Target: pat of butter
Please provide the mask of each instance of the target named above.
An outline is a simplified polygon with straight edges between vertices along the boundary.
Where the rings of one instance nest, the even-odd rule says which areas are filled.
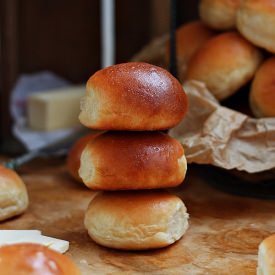
[[[0,230],[0,245],[5,242],[8,242],[13,240],[16,239],[28,236],[30,237],[34,236],[38,236],[41,235],[41,231],[37,230]]]
[[[27,113],[28,123],[29,127],[35,130],[49,131],[53,130],[71,128],[80,125],[78,118],[80,111],[80,99],[84,96],[85,92],[85,85],[80,85],[78,86],[72,86],[48,91],[44,91],[39,93],[35,93],[29,96],[27,102]]]
[[[41,232],[37,230],[0,230],[0,246],[12,244],[23,243],[34,243],[43,245],[60,253],[65,253],[69,248],[69,242],[67,241],[54,238],[41,235]]]

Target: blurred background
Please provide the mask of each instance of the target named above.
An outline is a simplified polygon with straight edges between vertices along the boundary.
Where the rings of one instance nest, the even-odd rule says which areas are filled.
[[[74,83],[84,83],[101,65],[101,36],[100,27],[101,5],[100,0],[81,0],[77,1],[67,0],[1,0],[1,64],[0,68],[1,72],[0,101],[1,106],[0,119],[0,125],[1,151],[16,151],[16,144],[12,138],[11,127],[12,121],[9,109],[10,93],[20,75],[33,73],[46,70],[54,73]],[[146,44],[153,38],[169,31],[169,0],[136,0],[132,1],[122,0],[116,0],[114,13],[115,17],[115,35],[116,39],[115,62],[118,63],[127,61]],[[197,0],[184,4],[185,1],[178,1],[177,6],[178,12],[177,25],[197,17]]]

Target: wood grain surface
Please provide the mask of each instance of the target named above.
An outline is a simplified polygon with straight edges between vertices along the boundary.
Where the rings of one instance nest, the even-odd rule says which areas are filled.
[[[30,199],[30,205],[28,211],[23,215],[0,224],[0,229],[39,229],[46,235],[64,239],[70,241],[70,248],[67,253],[81,269],[83,275],[102,274],[153,274],[157,275],[176,274],[231,274],[245,275],[256,274],[257,256],[258,245],[264,238],[275,232],[275,201],[253,199],[234,196],[221,192],[213,188],[202,179],[204,175],[198,175],[195,167],[189,166],[187,180],[178,188],[171,190],[182,198],[186,205],[190,216],[190,226],[187,232],[181,240],[167,248],[140,252],[126,252],[108,249],[97,245],[89,237],[83,225],[84,211],[95,193],[82,186],[67,175],[63,160],[54,160],[48,161],[36,161],[25,167],[19,171],[28,188]]]

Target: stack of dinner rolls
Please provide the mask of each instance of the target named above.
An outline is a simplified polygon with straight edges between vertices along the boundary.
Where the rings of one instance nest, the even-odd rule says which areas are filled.
[[[132,62],[111,66],[96,72],[87,82],[87,92],[81,103],[80,121],[85,127],[104,131],[96,136],[91,136],[81,154],[79,167],[79,175],[86,186],[93,190],[101,190],[91,202],[86,212],[85,219],[85,226],[91,238],[97,243],[111,248],[139,250],[163,247],[173,243],[182,237],[188,227],[188,216],[186,208],[181,199],[163,190],[152,190],[176,186],[183,182],[186,173],[187,165],[182,146],[179,142],[161,131],[173,127],[181,121],[187,111],[187,98],[180,83],[168,72],[162,68],[145,63]]]
[[[242,108],[239,103],[235,104],[241,107],[240,110],[244,110],[248,114],[257,117],[275,117],[275,86],[272,81],[275,77],[275,64],[273,55],[275,52],[275,32],[273,31],[275,26],[275,6],[273,0],[200,0],[198,8],[200,20],[187,23],[179,27],[176,32],[176,44],[178,67],[178,76],[181,82],[188,80],[198,80],[204,82],[211,93],[220,101],[224,101],[240,91],[243,91],[242,95],[247,95],[243,99],[249,94],[247,100]],[[158,61],[159,64],[163,63],[165,68],[168,68],[169,62],[169,38],[162,42],[166,45],[166,51],[162,54],[163,62]],[[146,59],[146,55],[143,50],[143,55],[135,55],[141,58],[139,61],[143,61],[142,58]],[[247,110],[246,106],[249,102],[250,110]],[[163,46],[159,46],[159,47],[163,53]],[[242,97],[237,95],[236,100]],[[153,50],[154,49],[150,49],[150,55]],[[158,52],[156,48],[153,51]]]

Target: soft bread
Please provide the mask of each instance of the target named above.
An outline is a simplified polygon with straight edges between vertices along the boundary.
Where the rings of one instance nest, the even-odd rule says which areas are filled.
[[[257,275],[275,275],[275,234],[272,235],[263,240],[259,246],[258,256],[258,260]]]
[[[116,190],[139,189],[147,189],[171,187],[178,185],[182,182],[185,176],[187,165],[182,146],[178,141],[165,134],[158,132],[107,132],[98,136],[89,142],[82,153],[79,174],[85,184],[90,188],[96,190]]]
[[[275,81],[274,83],[275,77],[275,57],[271,57],[264,62],[258,70],[253,80],[250,93],[250,106],[253,113],[256,117],[275,117]]]
[[[82,182],[82,180],[79,175],[78,173],[80,166],[80,158],[83,150],[88,143],[100,133],[92,133],[82,137],[75,142],[71,148],[68,154],[66,163],[67,169],[67,170],[72,177],[76,180],[80,182]]]
[[[36,244],[29,244],[17,244],[4,246],[0,247],[0,271],[1,275],[81,275],[77,268],[71,260],[66,256],[52,250],[44,246]]]
[[[243,38],[236,32],[228,32],[219,35],[207,41],[198,51],[190,61],[187,73],[187,78],[205,82],[208,88],[218,100],[222,100],[228,97],[237,91],[251,79],[255,73],[262,59],[260,51],[249,42]]]
[[[237,10],[240,4],[241,0],[201,0],[199,6],[199,12],[201,20],[207,25],[212,28],[219,30],[226,30],[234,28],[236,23],[236,16]]]
[[[192,57],[197,50],[208,40],[216,34],[201,22],[199,21],[194,21],[183,25],[177,29],[176,34],[176,42],[177,58],[177,62],[179,73],[179,77],[183,82],[186,77],[186,70],[189,62]],[[169,43],[167,42],[165,59],[167,64],[169,63],[170,49]]]
[[[243,0],[237,13],[237,27],[240,32],[243,36],[254,44],[267,50],[275,54],[275,31],[274,33],[275,25],[275,9],[274,0]]]
[[[160,130],[173,127],[181,121],[187,109],[187,98],[179,81],[164,69],[147,63],[129,62],[108,67],[98,71],[88,80],[86,96],[81,100],[81,112],[79,118],[82,124],[86,127],[103,130]]]
[[[28,196],[26,187],[21,178],[17,174],[16,172],[10,169],[4,167],[0,165],[0,221],[10,218],[23,213],[27,209],[28,205]]]
[[[133,250],[150,249],[164,247],[171,244],[180,239],[188,228],[188,216],[184,203],[176,196],[163,191],[158,191],[136,191],[104,192],[96,196],[91,202],[85,215],[85,226],[91,238],[97,243],[111,248]]]

